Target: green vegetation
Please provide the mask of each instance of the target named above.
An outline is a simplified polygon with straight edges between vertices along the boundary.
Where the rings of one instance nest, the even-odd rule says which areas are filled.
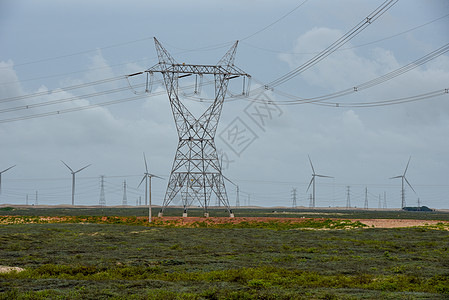
[[[449,225],[443,222],[425,227],[388,229],[368,228],[349,220],[315,219],[299,223],[271,221],[216,224],[202,219],[189,228],[166,222],[149,226],[145,219],[133,216],[109,217],[86,216],[83,209],[77,217],[73,209],[72,217],[58,223],[46,223],[35,215],[14,217],[18,220],[27,220],[26,224],[0,225],[0,265],[25,268],[23,272],[0,273],[0,299],[238,299],[449,299]]]
[[[237,217],[265,217],[288,218],[327,218],[350,219],[376,219],[380,218],[391,219],[407,219],[436,220],[449,221],[449,213],[436,211],[403,211],[399,210],[385,211],[366,210],[328,209],[290,209],[285,208],[277,210],[262,208],[253,208],[249,209],[245,208],[239,208],[234,211]],[[134,207],[124,208],[110,207],[94,208],[90,207],[82,208],[39,208],[31,206],[27,208],[13,208],[9,207],[0,209],[0,215],[27,216],[127,216],[144,217],[148,216],[148,208],[142,207]],[[183,209],[169,207],[164,212],[164,216],[182,216]],[[225,209],[212,209],[210,212],[211,217],[226,217],[230,215]],[[189,217],[199,217],[203,216],[203,210],[199,208],[193,208],[188,211]],[[153,215],[157,215],[159,208],[152,208]]]

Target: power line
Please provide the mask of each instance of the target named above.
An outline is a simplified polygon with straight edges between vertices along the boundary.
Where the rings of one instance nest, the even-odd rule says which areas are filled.
[[[295,11],[305,4],[308,0],[305,0],[293,9],[288,12],[275,21],[257,31],[245,37],[240,39],[240,41],[243,41],[249,39],[254,36],[264,31],[270,27],[274,25],[287,17]]]
[[[148,37],[144,38],[135,40],[111,45],[93,49],[82,50],[82,51],[72,53],[68,54],[51,57],[36,60],[22,63],[15,64],[15,67],[18,67],[33,64],[50,61],[79,55],[103,50],[118,47],[135,43],[139,42],[153,39],[153,37]],[[1,67],[0,69],[3,69],[8,67]]]
[[[425,23],[406,30],[377,40],[357,45],[355,45],[351,47],[342,48],[335,51],[344,51],[358,48],[374,44],[405,34],[416,30],[431,24],[445,18],[449,16],[449,14],[447,14],[438,18],[437,18]],[[305,55],[309,54],[310,55],[317,54],[320,52],[290,52],[279,50],[273,50],[253,45],[247,42],[242,42],[243,45],[246,45],[253,48],[258,49],[269,52],[275,53],[279,53],[295,55]]]
[[[367,27],[375,21],[393,6],[398,0],[387,0],[364,19],[361,21],[349,31],[325,49],[317,55],[312,58],[305,63],[299,66],[293,70],[278,78],[274,80],[267,85],[270,89],[286,82],[290,80],[306,70],[310,68],[331,54],[355,37]]]

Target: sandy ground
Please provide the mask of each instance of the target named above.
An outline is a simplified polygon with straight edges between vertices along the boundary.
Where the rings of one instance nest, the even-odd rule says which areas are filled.
[[[0,273],[8,273],[14,271],[20,272],[25,270],[23,268],[15,267],[4,266],[0,266]]]
[[[428,220],[420,220],[400,219],[358,219],[352,221],[359,221],[362,223],[371,227],[380,228],[391,228],[412,227],[417,226],[434,225],[438,223],[444,223],[449,224],[449,222],[442,221]]]

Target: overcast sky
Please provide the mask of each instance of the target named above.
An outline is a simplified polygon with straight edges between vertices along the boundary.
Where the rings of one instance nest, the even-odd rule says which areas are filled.
[[[107,205],[121,205],[123,196],[123,180],[128,184],[127,199],[132,206],[143,193],[143,186],[136,189],[144,173],[143,152],[145,152],[151,172],[166,179],[153,179],[153,199],[156,204],[162,203],[178,140],[168,98],[159,76],[155,76],[151,94],[143,95],[145,77],[134,76],[129,86],[124,75],[142,71],[158,63],[153,38],[157,38],[179,63],[216,64],[235,41],[239,40],[235,64],[252,76],[250,97],[232,97],[242,92],[242,81],[231,82],[216,137],[217,147],[224,156],[224,173],[241,187],[240,204],[246,205],[250,194],[251,205],[270,206],[292,206],[292,188],[297,188],[297,205],[309,206],[309,185],[312,171],[308,159],[310,154],[316,173],[335,177],[316,179],[316,206],[346,206],[348,185],[350,189],[351,206],[364,207],[366,187],[369,206],[376,209],[386,193],[388,208],[401,207],[401,179],[388,179],[402,174],[411,155],[406,177],[416,192],[406,187],[407,206],[416,206],[418,201],[432,208],[449,208],[449,93],[408,103],[370,107],[354,107],[354,103],[378,102],[424,94],[449,88],[449,54],[445,53],[420,66],[381,84],[346,96],[328,100],[330,106],[308,103],[285,105],[291,96],[297,100],[325,95],[352,88],[402,67],[449,43],[449,2],[444,0],[400,0],[385,13],[336,51],[312,67],[271,90],[257,89],[302,65],[348,32],[385,1],[360,0],[258,1],[64,1],[0,0],[0,171],[14,165],[18,166],[2,174],[0,203],[25,204],[27,194],[31,205],[38,190],[38,204],[71,204],[71,175],[61,159],[75,170],[93,164],[77,174],[76,205],[95,205],[99,203],[100,192],[99,175],[105,175],[105,195]],[[205,77],[201,95],[192,97],[193,89],[183,90],[184,103],[197,117],[205,110],[214,94]],[[246,143],[237,144],[229,136],[229,128],[247,128]],[[121,103],[71,112],[66,111],[115,100],[126,100]],[[227,183],[228,198],[233,206],[236,200],[236,188]],[[180,81],[181,86],[193,85],[194,77]],[[260,111],[265,117],[254,115]]]

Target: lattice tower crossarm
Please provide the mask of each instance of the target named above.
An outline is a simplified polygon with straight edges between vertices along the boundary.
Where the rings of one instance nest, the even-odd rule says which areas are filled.
[[[251,78],[249,74],[234,66],[235,55],[238,42],[236,42],[216,65],[204,65],[182,64],[177,63],[155,37],[155,44],[159,59],[159,63],[147,70],[149,74],[161,73],[165,84],[178,134],[179,141],[161,211],[158,215],[162,216],[164,210],[173,200],[180,193],[184,209],[184,215],[188,214],[187,209],[194,201],[198,201],[204,209],[204,215],[208,216],[208,208],[212,192],[216,194],[218,199],[227,209],[231,216],[233,216],[228,199],[221,167],[214,140],[218,125],[228,85],[230,79],[241,77]],[[215,97],[213,102],[199,118],[195,117],[181,101],[178,92],[178,78],[196,75],[202,76],[207,75],[214,76],[215,82]]]

